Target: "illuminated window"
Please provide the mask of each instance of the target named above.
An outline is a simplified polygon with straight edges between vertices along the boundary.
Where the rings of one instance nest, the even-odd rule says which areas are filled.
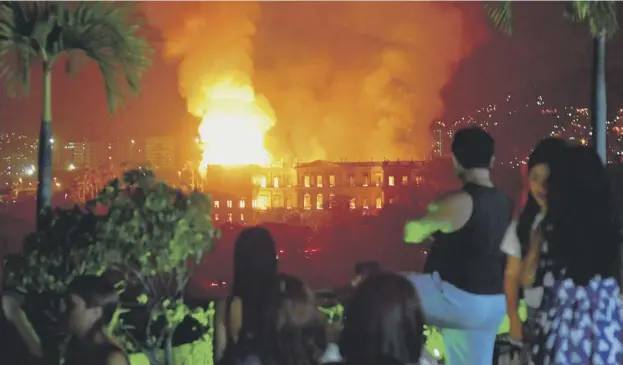
[[[233,217],[232,213],[228,213],[228,219],[227,219],[230,223],[231,221],[232,223]]]
[[[377,197],[376,200],[376,209],[381,209],[382,207],[382,199],[381,197]]]
[[[394,200],[393,198],[390,198],[388,202],[389,204],[393,204]]]
[[[240,200],[239,205],[240,208],[244,208],[246,207],[246,203],[245,200]]]
[[[382,184],[382,174],[378,173],[376,175],[376,186],[381,186]]]
[[[335,185],[335,175],[330,175],[329,178],[329,183],[330,187],[334,187]]]
[[[220,204],[218,200],[215,200],[214,203],[214,208],[219,208],[220,206]]]
[[[364,181],[363,186],[366,187],[369,185],[369,176],[366,172],[364,175]]]
[[[214,217],[214,218],[217,222],[220,218],[220,215],[219,214],[215,214]]]
[[[349,178],[349,186],[354,186],[355,184],[355,182],[354,175],[349,175],[348,180]]]
[[[244,215],[245,214],[240,214],[240,220],[243,221],[245,220]]]
[[[260,210],[267,210],[269,201],[269,199],[268,195],[260,195],[258,199],[257,206],[256,208]]]
[[[369,208],[368,204],[368,200],[367,199],[363,199],[362,205],[363,209],[367,209]]]
[[[323,179],[322,175],[317,175],[316,178],[316,186],[319,187],[323,187]]]
[[[423,179],[421,176],[417,176],[416,179],[416,184],[418,184],[418,185],[422,183]]]
[[[351,198],[350,201],[350,209],[356,209],[356,198]]]
[[[279,178],[278,176],[274,176],[273,179],[273,187],[278,188],[279,186]]]
[[[308,175],[304,176],[304,186],[306,187],[310,187],[310,176],[306,176]]]
[[[267,184],[266,176],[261,176],[260,179],[260,187],[266,188]]]
[[[390,186],[394,186],[395,184],[395,180],[394,176],[389,176],[388,179],[388,185]]]
[[[257,208],[257,201],[258,200],[254,199],[252,201],[252,208]]]
[[[408,183],[408,176],[402,176],[402,181],[401,179],[402,185],[407,185]]]
[[[311,198],[310,194],[305,194],[304,196],[303,207],[306,211],[307,210],[311,209]]]
[[[292,209],[292,201],[290,197],[286,197],[285,202],[286,209]]]
[[[226,204],[227,206],[227,208],[231,208],[233,207],[233,203],[232,200],[227,200]]]
[[[335,198],[335,194],[331,193],[329,196],[329,208],[332,208],[334,204]]]
[[[324,199],[323,201],[323,196],[322,194],[318,194],[316,200],[316,208],[317,210],[321,210],[323,209]]]

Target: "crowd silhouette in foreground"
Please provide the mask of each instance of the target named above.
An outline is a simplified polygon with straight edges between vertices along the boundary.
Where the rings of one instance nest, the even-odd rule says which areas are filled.
[[[622,222],[604,165],[592,148],[567,145],[564,141],[552,138],[541,141],[530,156],[528,164],[529,197],[517,219],[513,219],[510,199],[491,182],[489,171],[494,162],[495,142],[486,132],[476,127],[457,131],[452,145],[456,174],[464,183],[462,188],[444,195],[430,205],[426,216],[405,224],[404,238],[407,243],[416,244],[429,241],[432,245],[424,273],[390,273],[373,263],[358,266],[356,279],[340,292],[339,299],[346,307],[344,322],[328,324],[318,308],[316,296],[301,279],[279,272],[275,243],[269,231],[262,227],[245,228],[236,240],[233,263],[234,281],[228,297],[217,303],[214,325],[214,363],[225,365],[431,365],[437,363],[424,348],[424,325],[440,327],[446,349],[446,365],[488,365],[497,363],[493,356],[497,330],[504,316],[509,315],[511,340],[528,354],[526,362],[537,365],[578,365],[623,364],[622,328],[623,305],[619,296],[621,265]],[[66,295],[66,328],[72,335],[64,357],[67,365],[129,365],[127,355],[105,331],[120,301],[113,286],[102,277],[86,276],[74,279]],[[4,275],[0,321],[0,361],[6,365],[34,363],[46,355],[22,308],[23,298],[11,275]],[[516,309],[522,296],[529,307],[528,320],[523,324]],[[4,272],[16,270],[17,264],[5,259]]]

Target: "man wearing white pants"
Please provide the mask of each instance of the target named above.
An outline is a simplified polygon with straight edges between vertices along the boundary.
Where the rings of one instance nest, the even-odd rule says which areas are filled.
[[[506,312],[506,302],[503,288],[505,257],[499,248],[511,218],[511,203],[507,196],[492,184],[489,171],[493,161],[494,141],[483,129],[471,128],[457,131],[452,145],[456,174],[465,183],[461,189],[450,193],[430,205],[426,217],[408,222],[405,228],[405,242],[410,243],[420,243],[432,237],[434,241],[425,268],[425,274],[413,274],[407,275],[418,291],[427,324],[441,328],[446,350],[447,365],[491,365],[496,334]]]

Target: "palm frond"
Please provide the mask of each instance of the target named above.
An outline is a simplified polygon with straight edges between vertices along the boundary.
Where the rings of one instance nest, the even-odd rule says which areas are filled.
[[[511,35],[513,31],[512,14],[512,5],[510,0],[502,1],[486,3],[484,6],[487,15],[489,19],[492,23],[495,28],[499,29],[502,33],[507,35]]]
[[[588,24],[592,36],[596,37],[603,31],[609,39],[618,31],[618,22],[616,14],[616,1],[585,1],[575,0],[570,3],[570,8],[568,12],[572,20],[579,22],[584,22]]]
[[[108,101],[109,109],[112,114],[126,97],[128,92],[138,93],[143,72],[151,65],[150,55],[154,52],[147,41],[145,30],[145,19],[134,2],[89,2],[85,1],[77,3],[67,3],[65,14],[61,19],[61,29],[60,42],[65,51],[74,50],[83,51],[88,57],[96,62],[103,77]],[[72,57],[68,62],[76,62],[78,58]]]

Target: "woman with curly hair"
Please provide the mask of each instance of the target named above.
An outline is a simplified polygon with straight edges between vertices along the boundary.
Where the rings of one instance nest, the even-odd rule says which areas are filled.
[[[543,282],[544,292],[542,303],[537,314],[537,338],[533,350],[533,362],[537,365],[576,365],[623,364],[622,330],[623,326],[623,305],[619,297],[620,249],[623,241],[621,218],[611,189],[607,172],[597,153],[591,148],[580,146],[568,148],[561,158],[550,164],[551,173],[548,183],[547,205],[548,211],[543,221],[531,236],[530,245],[527,256],[524,260],[522,278],[525,286],[531,286],[543,272],[549,272],[554,276],[551,282]]]

